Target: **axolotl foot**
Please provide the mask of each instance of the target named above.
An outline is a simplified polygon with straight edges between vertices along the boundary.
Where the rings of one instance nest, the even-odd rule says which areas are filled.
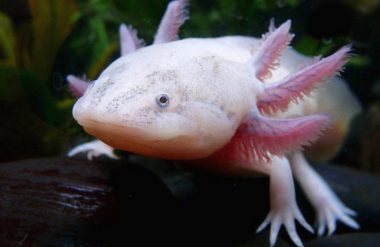
[[[328,235],[332,235],[336,228],[336,221],[339,220],[351,228],[358,229],[360,225],[351,217],[357,215],[354,211],[344,205],[323,179],[314,171],[301,152],[296,152],[289,158],[293,173],[316,211],[317,215],[315,225],[318,230],[318,236],[324,235],[326,228],[328,229]]]
[[[335,231],[336,225],[336,221],[339,220],[351,228],[358,229],[360,225],[351,217],[357,215],[354,211],[344,205],[327,184],[311,167],[301,152],[297,152],[292,154],[289,158],[283,157],[273,157],[269,163],[264,165],[269,169],[265,171],[270,177],[270,204],[271,208],[269,213],[263,222],[258,228],[257,232],[261,231],[270,224],[270,243],[272,247],[275,244],[281,225],[284,225],[292,241],[298,246],[302,246],[302,242],[297,233],[295,226],[295,221],[298,221],[304,228],[313,233],[313,229],[305,220],[296,202],[295,197],[294,184],[292,174],[294,174],[305,194],[315,209],[317,214],[316,219],[316,228],[319,236],[323,235],[328,228],[328,235],[330,235]]]
[[[298,246],[303,246],[301,239],[300,239],[296,230],[295,223],[296,220],[306,229],[310,232],[314,233],[313,229],[307,222],[303,216],[294,199],[291,203],[283,208],[279,205],[271,209],[269,213],[263,222],[258,228],[256,232],[260,232],[270,224],[271,224],[270,231],[270,242],[271,246],[274,246],[280,229],[281,225],[284,225],[290,237],[294,243]]]
[[[336,228],[336,221],[339,220],[348,226],[355,229],[359,229],[360,227],[358,223],[351,217],[356,216],[356,212],[347,207],[333,194],[327,196],[325,201],[320,203],[316,209],[317,213],[317,217],[316,219],[315,226],[318,230],[318,235],[321,236],[325,233],[326,226],[328,229],[328,235],[332,235]]]
[[[86,159],[91,160],[95,157],[100,157],[98,156],[104,155],[112,159],[119,159],[119,157],[113,153],[114,149],[106,144],[102,142],[99,140],[95,140],[90,142],[84,143],[75,147],[69,151],[67,155],[70,157],[72,157],[78,154],[82,153],[86,153],[88,158]]]
[[[270,245],[274,247],[281,225],[284,225],[292,241],[298,246],[303,246],[302,242],[298,235],[295,225],[295,221],[297,221],[306,229],[312,233],[314,233],[313,229],[307,222],[301,212],[296,202],[293,178],[291,168],[288,159],[285,157],[273,157],[269,163],[264,165],[270,168],[266,171],[270,177],[270,211],[262,224],[258,227],[257,232],[263,231],[262,230],[271,223],[270,232]]]

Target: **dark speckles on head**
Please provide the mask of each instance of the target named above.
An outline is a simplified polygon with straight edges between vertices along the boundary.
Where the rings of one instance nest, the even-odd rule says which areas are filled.
[[[214,61],[213,66],[213,73],[217,74],[220,73],[220,64],[216,61]]]
[[[216,55],[206,55],[208,56],[196,57],[195,56],[194,61],[201,69],[202,70],[211,70],[213,73],[218,74],[220,71],[220,65],[215,56]]]
[[[101,102],[103,98],[106,94],[106,93],[109,89],[114,83],[111,79],[108,79],[107,81],[98,87],[94,93],[94,95],[91,102],[93,105],[97,105]]]
[[[231,121],[234,119],[235,119],[236,115],[236,113],[232,111],[227,109],[225,106],[221,105],[220,104],[219,109],[223,112],[224,112],[227,118]]]
[[[227,111],[226,114],[227,118],[232,121],[233,120],[236,118],[236,113],[232,111]]]
[[[161,71],[154,71],[146,76],[147,80],[148,78],[149,86],[152,86],[157,83],[169,82],[170,81],[177,82],[178,80],[178,76],[176,71],[174,70],[165,70]]]
[[[141,96],[143,95],[143,91],[136,89],[130,89],[132,90],[128,90],[128,92],[123,93],[120,95],[111,100],[106,107],[107,111],[111,113],[112,113],[116,112],[119,108],[121,106],[126,106],[130,100],[134,99],[139,96]]]

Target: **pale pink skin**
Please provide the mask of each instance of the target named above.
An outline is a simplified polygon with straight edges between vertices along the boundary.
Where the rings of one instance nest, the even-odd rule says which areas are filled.
[[[295,245],[302,246],[302,242],[298,236],[295,226],[295,220],[312,233],[314,231],[304,218],[296,202],[292,173],[295,176],[317,213],[317,223],[318,235],[323,235],[327,226],[329,236],[335,231],[337,219],[356,230],[360,226],[350,217],[355,215],[354,211],[345,206],[323,180],[311,167],[300,150],[305,145],[309,144],[317,139],[328,125],[329,117],[325,115],[316,114],[292,118],[274,118],[270,116],[287,110],[290,103],[299,100],[310,93],[314,88],[322,83],[324,78],[332,76],[341,70],[348,58],[349,47],[344,47],[329,57],[320,60],[277,82],[266,84],[265,79],[270,77],[272,70],[278,66],[278,58],[294,36],[289,33],[290,23],[289,20],[276,29],[272,23],[263,43],[250,60],[253,70],[252,75],[262,82],[263,90],[258,96],[256,104],[240,124],[235,133],[228,143],[220,149],[197,162],[206,168],[232,174],[248,174],[254,172],[270,175],[270,211],[262,224],[258,227],[257,232],[262,230],[270,223],[270,241],[271,247],[275,244],[280,227],[284,225]],[[188,0],[178,0],[170,2],[159,27],[153,45],[173,41],[178,38],[179,27],[188,19],[187,10]],[[137,33],[132,27],[122,24],[120,30],[121,56],[126,55],[135,51],[143,46],[143,41],[137,37]],[[75,96],[80,96],[85,93],[88,83],[71,75],[67,77],[72,91]],[[96,145],[104,145],[108,153],[110,147],[99,141],[95,141]],[[163,153],[155,156],[169,159],[174,158]],[[81,151],[92,149],[87,147],[77,149]]]

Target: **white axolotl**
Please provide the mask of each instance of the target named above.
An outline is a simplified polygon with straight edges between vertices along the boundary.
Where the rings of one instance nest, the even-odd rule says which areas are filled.
[[[360,111],[360,106],[343,81],[334,76],[342,67],[348,58],[349,47],[343,47],[331,56],[319,60],[305,57],[286,47],[292,38],[289,20],[276,29],[272,24],[269,33],[262,39],[236,36],[217,38],[193,38],[177,40],[178,28],[188,19],[185,0],[177,0],[170,3],[158,29],[153,45],[144,47],[135,30],[122,24],[120,30],[122,57],[113,62],[93,83],[89,84],[73,76],[68,77],[72,90],[80,97],[73,109],[73,116],[85,130],[108,145],[98,141],[78,147],[70,155],[83,151],[91,151],[93,155],[97,155],[98,146],[106,147],[105,154],[115,157],[111,151],[115,148],[149,156],[172,160],[189,160],[198,167],[236,175],[267,174],[270,178],[270,212],[258,228],[258,232],[270,224],[270,245],[274,245],[281,225],[284,225],[290,237],[297,246],[303,245],[295,229],[295,220],[312,233],[312,228],[304,218],[296,202],[292,174],[297,179],[317,213],[316,221],[319,235],[323,235],[327,226],[329,235],[334,233],[337,219],[356,230],[359,226],[352,217],[356,213],[344,205],[324,181],[311,167],[301,151],[302,147],[316,141],[310,148],[311,156],[329,158],[339,150],[350,121],[354,115]],[[328,84],[314,89],[323,83],[329,77]],[[322,132],[330,124],[330,128]]]

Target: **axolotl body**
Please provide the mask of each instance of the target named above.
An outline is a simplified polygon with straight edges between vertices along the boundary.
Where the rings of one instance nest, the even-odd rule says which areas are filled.
[[[266,174],[270,176],[270,212],[257,230],[261,231],[270,223],[270,244],[274,245],[281,225],[285,226],[295,245],[302,245],[295,228],[296,220],[308,230],[314,232],[297,206],[292,175],[297,179],[317,212],[318,233],[322,236],[327,226],[329,234],[334,233],[337,219],[354,228],[360,227],[352,217],[356,213],[344,205],[324,181],[309,165],[302,152],[302,147],[315,142],[310,149],[311,156],[329,158],[339,150],[350,120],[360,109],[358,102],[341,79],[334,76],[348,59],[349,47],[343,47],[331,56],[319,60],[305,57],[287,47],[293,36],[289,33],[290,20],[275,28],[273,24],[263,39],[236,36],[217,38],[193,38],[177,40],[178,29],[187,18],[186,1],[178,0],[170,3],[157,32],[153,45],[144,47],[132,28],[122,25],[120,29],[122,56],[102,72],[98,79],[89,85],[75,77],[70,76],[71,87],[81,95],[73,109],[73,116],[86,131],[111,147],[153,157],[172,160],[186,160],[197,166],[214,171],[237,175]],[[327,76],[329,83],[315,89],[326,81]]]

